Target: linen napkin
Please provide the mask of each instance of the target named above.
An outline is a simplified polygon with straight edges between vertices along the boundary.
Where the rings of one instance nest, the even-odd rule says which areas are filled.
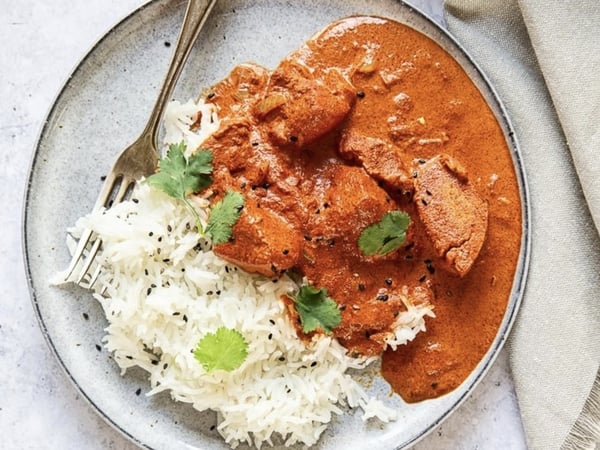
[[[594,449],[600,440],[600,241],[598,235],[600,228],[600,3],[596,0],[445,0],[445,16],[450,32],[458,38],[492,82],[508,110],[520,145],[528,180],[531,204],[532,246],[530,269],[522,306],[508,344],[511,366],[529,449]]]

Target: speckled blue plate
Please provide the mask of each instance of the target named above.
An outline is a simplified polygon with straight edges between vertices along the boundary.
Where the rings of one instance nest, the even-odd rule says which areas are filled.
[[[216,421],[213,413],[197,413],[189,405],[173,402],[166,393],[150,398],[135,393],[139,388],[148,386],[145,372],[132,370],[122,378],[117,366],[105,351],[97,351],[106,323],[100,307],[87,292],[77,287],[57,288],[49,286],[51,275],[68,265],[69,257],[65,244],[65,230],[91,209],[101,186],[101,180],[116,155],[137,136],[144,125],[173,50],[166,43],[175,41],[186,4],[180,0],[156,0],[137,10],[110,31],[85,57],[61,91],[42,130],[31,168],[24,217],[24,246],[33,304],[44,334],[68,376],[101,416],[140,446],[149,448],[224,449],[229,448],[211,427]],[[529,213],[523,170],[510,126],[494,92],[471,60],[446,32],[425,16],[400,2],[391,0],[374,2],[366,0],[301,1],[265,0],[260,2],[225,0],[218,2],[204,28],[173,96],[183,100],[196,96],[200,87],[211,84],[224,77],[235,64],[251,60],[272,68],[280,59],[330,22],[352,14],[372,14],[390,17],[416,28],[436,41],[459,61],[489,102],[506,134],[521,187],[523,210],[523,245],[510,302],[497,336],[489,351],[471,376],[456,391],[437,399],[406,406],[396,395],[388,400],[400,409],[399,421],[384,426],[363,423],[358,413],[338,418],[323,435],[316,449],[397,449],[409,446],[433,429],[467,397],[490,366],[506,338],[516,313],[524,285],[529,245]],[[387,397],[390,388],[378,375],[370,388]]]

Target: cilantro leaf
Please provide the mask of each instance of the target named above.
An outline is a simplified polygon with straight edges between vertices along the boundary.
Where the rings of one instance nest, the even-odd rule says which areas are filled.
[[[187,158],[185,156],[186,144],[182,142],[177,144],[171,144],[165,157],[161,158],[159,164],[159,171],[147,178],[147,182],[152,186],[164,192],[171,197],[179,199],[184,199],[191,194],[199,191],[211,184],[212,162],[213,156],[211,150],[203,150],[199,151]]]
[[[213,169],[212,164],[213,156],[211,150],[203,150],[199,151],[187,158],[185,156],[186,144],[183,142],[176,144],[171,144],[164,158],[159,159],[159,171],[145,179],[150,186],[162,191],[171,197],[178,199],[183,201],[186,207],[195,218],[197,228],[201,233],[202,227],[199,215],[187,198],[188,196],[209,186],[212,182],[210,175]]]
[[[297,295],[287,295],[294,300],[296,309],[299,314],[303,332],[308,333],[320,328],[327,333],[331,333],[333,329],[341,323],[341,314],[337,304],[334,300],[327,296],[327,292],[326,288],[318,289],[309,285],[302,285]]]
[[[402,211],[390,211],[383,216],[380,222],[372,224],[363,230],[358,240],[358,247],[367,256],[376,255],[387,255],[401,246],[406,240],[406,232],[410,223],[410,216],[406,213]]]
[[[199,341],[194,351],[194,357],[203,367],[206,372],[210,372],[214,370],[224,370],[230,372],[240,367],[247,357],[248,351],[248,344],[242,334],[236,330],[223,327],[219,327],[215,333],[208,333]]]
[[[206,233],[210,235],[214,245],[227,242],[231,238],[232,232],[232,228],[239,218],[245,202],[243,195],[238,192],[232,191],[227,191],[222,199],[211,207],[211,211],[208,223],[206,229]]]

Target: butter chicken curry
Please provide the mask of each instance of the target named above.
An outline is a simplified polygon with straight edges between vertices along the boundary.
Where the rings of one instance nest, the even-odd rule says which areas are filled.
[[[244,194],[245,204],[230,241],[215,246],[214,252],[244,269],[276,279],[287,271],[300,274],[310,285],[325,289],[340,307],[342,322],[332,332],[353,355],[376,355],[383,352],[382,375],[406,401],[413,402],[442,395],[458,386],[480,361],[497,333],[509,296],[520,247],[521,226],[519,193],[511,159],[501,128],[478,90],[454,59],[430,39],[403,24],[377,17],[352,17],[335,22],[290,54],[272,71],[251,63],[235,67],[228,77],[211,88],[206,99],[217,107],[221,127],[202,145],[212,150],[214,157],[213,185],[208,195],[218,198],[230,189]],[[403,246],[388,254],[367,256],[357,247],[360,234],[390,211],[403,211],[411,217]],[[427,331],[395,351],[385,348],[384,339],[407,304],[433,304],[436,318],[427,320]]]

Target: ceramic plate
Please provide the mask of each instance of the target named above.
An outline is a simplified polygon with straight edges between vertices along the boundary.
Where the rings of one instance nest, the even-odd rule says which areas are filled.
[[[43,127],[31,168],[24,217],[25,252],[34,307],[47,340],[62,365],[83,395],[104,418],[140,446],[156,449],[173,448],[228,449],[214,429],[215,417],[211,412],[199,413],[190,406],[172,401],[167,393],[149,398],[135,393],[140,387],[145,392],[149,385],[144,371],[131,369],[124,378],[105,350],[97,351],[106,323],[100,307],[87,292],[77,287],[57,288],[48,285],[53,272],[68,266],[69,258],[65,244],[65,230],[91,209],[112,160],[142,129],[169,61],[182,18],[186,3],[180,0],[156,0],[135,11],[106,35],[81,62],[60,93]],[[336,419],[323,435],[316,449],[397,449],[410,445],[434,428],[466,398],[490,366],[504,341],[515,315],[524,285],[529,242],[528,205],[522,168],[509,123],[492,89],[464,51],[437,25],[420,13],[397,1],[371,2],[367,0],[300,1],[268,0],[257,2],[238,0],[221,0],[215,7],[200,36],[174,94],[180,101],[196,97],[200,87],[212,84],[225,76],[234,65],[248,60],[273,68],[281,58],[327,24],[342,17],[357,13],[386,16],[408,24],[435,40],[455,57],[478,86],[496,114],[507,136],[521,187],[523,208],[523,248],[509,305],[497,336],[489,351],[471,376],[456,391],[435,400],[406,405],[395,396],[389,400],[401,409],[397,422],[382,426],[363,423],[358,413]],[[377,376],[371,390],[387,394],[390,389]]]

